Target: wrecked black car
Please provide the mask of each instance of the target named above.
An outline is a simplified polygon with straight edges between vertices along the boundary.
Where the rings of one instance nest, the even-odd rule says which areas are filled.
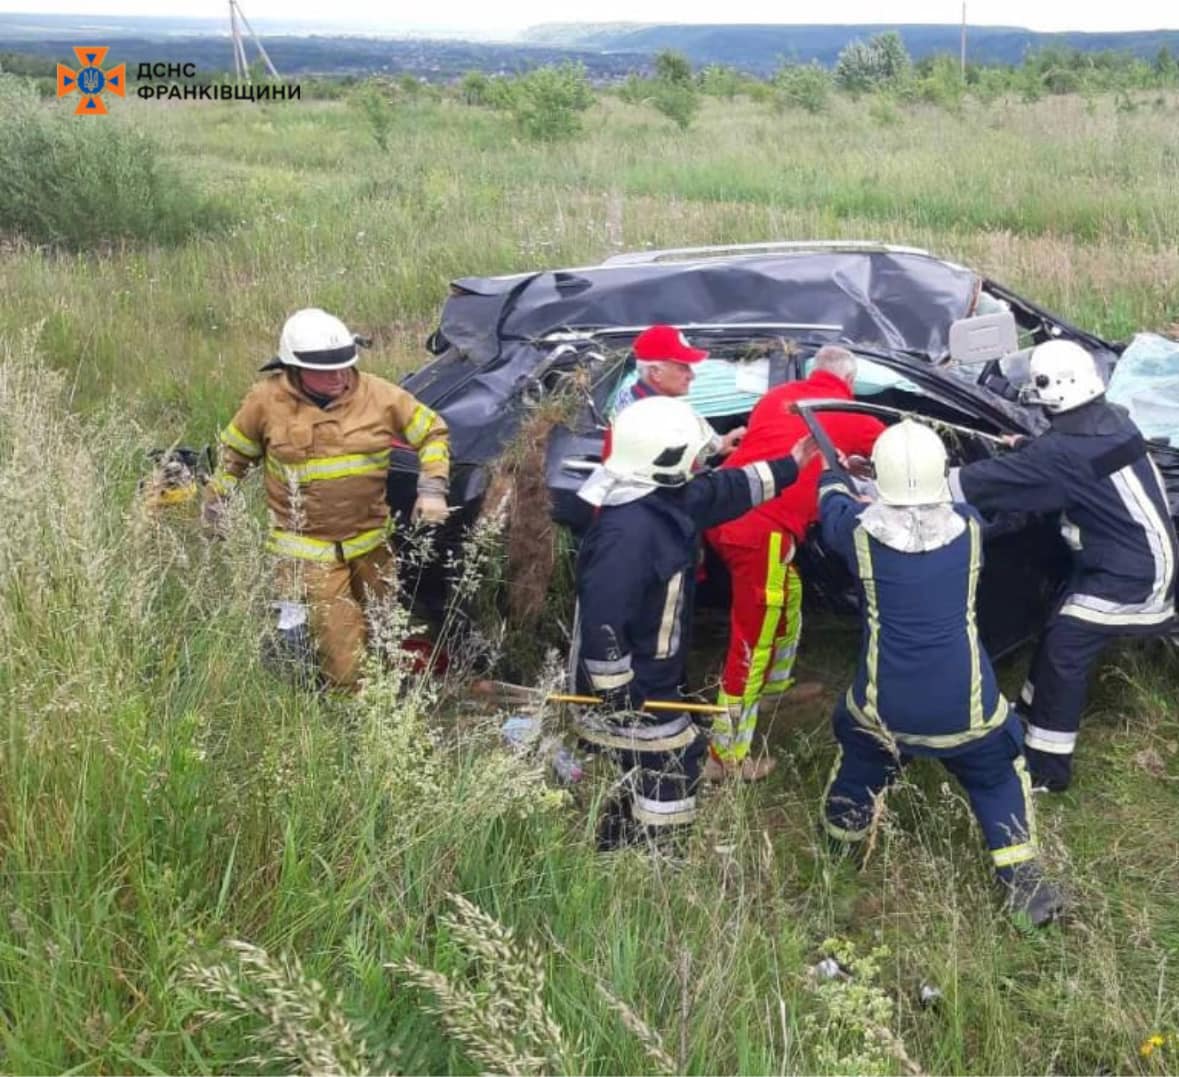
[[[1107,376],[1116,375],[1126,346],[1107,342],[1059,318],[974,271],[912,248],[856,243],[787,243],[645,252],[616,256],[597,266],[455,280],[428,348],[437,358],[402,381],[420,400],[443,414],[450,427],[453,468],[451,503],[460,508],[448,526],[452,540],[478,513],[492,470],[529,415],[557,397],[567,402],[561,420],[548,430],[544,469],[553,519],[576,532],[587,523],[587,508],[575,492],[598,462],[614,398],[636,376],[628,354],[632,339],[652,322],[672,323],[712,356],[700,366],[688,400],[722,433],[742,423],[767,388],[806,376],[809,360],[824,343],[841,343],[858,355],[857,407],[891,422],[908,413],[936,424],[958,464],[997,452],[999,434],[1036,434],[1046,423],[1039,410],[1019,403],[1032,345],[1054,338],[1074,340],[1094,353]],[[1020,516],[988,521],[987,560],[980,592],[980,630],[993,655],[1007,653],[1037,633],[1069,564],[1056,519]],[[1166,482],[1173,515],[1179,509],[1179,345],[1146,373],[1147,392],[1137,376],[1125,402],[1160,401],[1148,381],[1154,375],[1173,392],[1174,408],[1152,416],[1153,428],[1143,424]],[[812,536],[799,556],[810,603],[850,612],[852,590],[842,568]],[[389,482],[389,501],[397,513],[406,513],[414,498],[416,456],[407,448],[395,449]],[[725,582],[714,565],[701,599],[723,600]]]

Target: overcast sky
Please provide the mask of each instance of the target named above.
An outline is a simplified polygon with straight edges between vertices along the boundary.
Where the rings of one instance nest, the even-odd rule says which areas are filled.
[[[247,17],[344,22],[388,30],[394,28],[425,30],[432,27],[513,32],[538,23],[630,21],[647,22],[875,23],[896,22],[956,23],[961,17],[961,0],[828,0],[821,4],[791,0],[726,0],[722,3],[686,3],[682,0],[570,0],[557,6],[549,0],[444,0],[434,5],[392,4],[384,9],[370,0],[239,0]],[[968,21],[973,24],[1018,26],[1038,30],[1117,30],[1179,28],[1179,0],[1123,0],[1085,3],[1080,0],[968,0]],[[220,17],[227,9],[227,0],[35,0],[0,0],[0,12],[73,13],[97,16],[108,14],[138,14]]]

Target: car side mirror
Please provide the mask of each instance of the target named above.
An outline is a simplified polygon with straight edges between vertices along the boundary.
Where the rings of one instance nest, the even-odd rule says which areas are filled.
[[[956,320],[951,324],[949,336],[950,357],[960,364],[980,364],[999,359],[1017,350],[1019,346],[1017,327],[1014,316],[1009,310]]]

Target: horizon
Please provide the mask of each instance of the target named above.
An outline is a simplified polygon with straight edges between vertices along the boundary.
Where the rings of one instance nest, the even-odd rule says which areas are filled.
[[[372,18],[367,5],[357,0],[336,0],[334,17],[324,19],[321,7],[304,0],[248,0],[240,5],[247,18],[275,33],[286,27],[312,32],[338,31],[342,33],[383,36],[440,34],[451,37],[466,34],[513,38],[540,27],[699,26],[958,26],[961,20],[961,4],[944,0],[906,0],[889,5],[894,18],[882,18],[879,9],[863,0],[834,0],[823,20],[767,18],[768,0],[737,0],[728,6],[733,16],[726,19],[681,19],[660,17],[660,10],[679,8],[669,0],[604,0],[594,6],[594,17],[578,18],[573,10],[559,20],[535,0],[521,0],[503,9],[504,18],[487,23],[485,6],[472,0],[458,0],[447,9],[456,14],[441,21]],[[967,29],[1005,29],[1043,33],[1131,33],[1179,29],[1179,17],[1172,26],[1160,25],[1155,5],[1133,0],[1118,6],[1118,12],[1077,10],[1075,6],[1056,2],[1035,5],[1040,18],[1029,18],[1029,5],[1007,1],[985,4],[967,4]],[[220,24],[227,21],[224,3],[180,0],[165,14],[150,0],[126,0],[90,5],[74,0],[46,0],[37,11],[0,9],[0,16],[31,20],[151,19]],[[616,8],[630,17],[612,18],[607,14]],[[945,12],[945,18],[930,17]]]

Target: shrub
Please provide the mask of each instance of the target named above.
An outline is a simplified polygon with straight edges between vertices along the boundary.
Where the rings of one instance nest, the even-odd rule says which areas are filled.
[[[203,194],[188,177],[166,163],[161,146],[149,136],[109,117],[109,122],[85,122],[62,109],[38,107],[27,89],[6,78],[0,86],[0,143],[5,149],[5,166],[0,172],[0,232],[19,235],[32,242],[82,249],[120,240],[148,241],[166,245],[178,244],[197,234],[221,229],[229,223],[228,208]]]
[[[933,58],[927,74],[918,80],[916,87],[917,95],[926,102],[957,112],[961,110],[965,91],[965,85],[962,79],[958,62],[946,54],[939,54]]]
[[[873,36],[867,43],[855,39],[839,53],[834,77],[842,88],[854,94],[865,93],[881,86],[895,88],[911,79],[912,67],[911,59],[900,35],[894,30]]]
[[[813,114],[821,113],[827,109],[833,84],[831,75],[817,63],[806,65],[781,67],[774,77],[775,102],[779,108],[796,107]]]
[[[704,68],[699,74],[699,88],[702,93],[730,100],[736,97],[742,88],[742,76],[735,69],[723,65],[713,64]]]
[[[650,81],[632,73],[626,79],[617,91],[618,97],[623,101],[632,105],[642,105],[647,101],[650,95]]]
[[[655,61],[655,73],[657,80],[682,85],[690,86],[692,82],[692,67],[687,58],[675,50],[666,49],[657,54]]]
[[[574,63],[564,63],[559,65],[540,67],[515,80],[510,107],[518,127],[527,138],[536,141],[555,141],[575,136],[581,129],[581,113],[593,104],[594,96],[583,65]]]
[[[699,96],[690,84],[657,79],[653,82],[650,97],[651,104],[662,114],[673,121],[682,132],[690,127],[700,107]]]
[[[350,103],[360,113],[361,117],[378,148],[383,152],[387,151],[389,135],[394,124],[394,108],[385,86],[377,80],[369,79],[357,87],[350,96]]]

